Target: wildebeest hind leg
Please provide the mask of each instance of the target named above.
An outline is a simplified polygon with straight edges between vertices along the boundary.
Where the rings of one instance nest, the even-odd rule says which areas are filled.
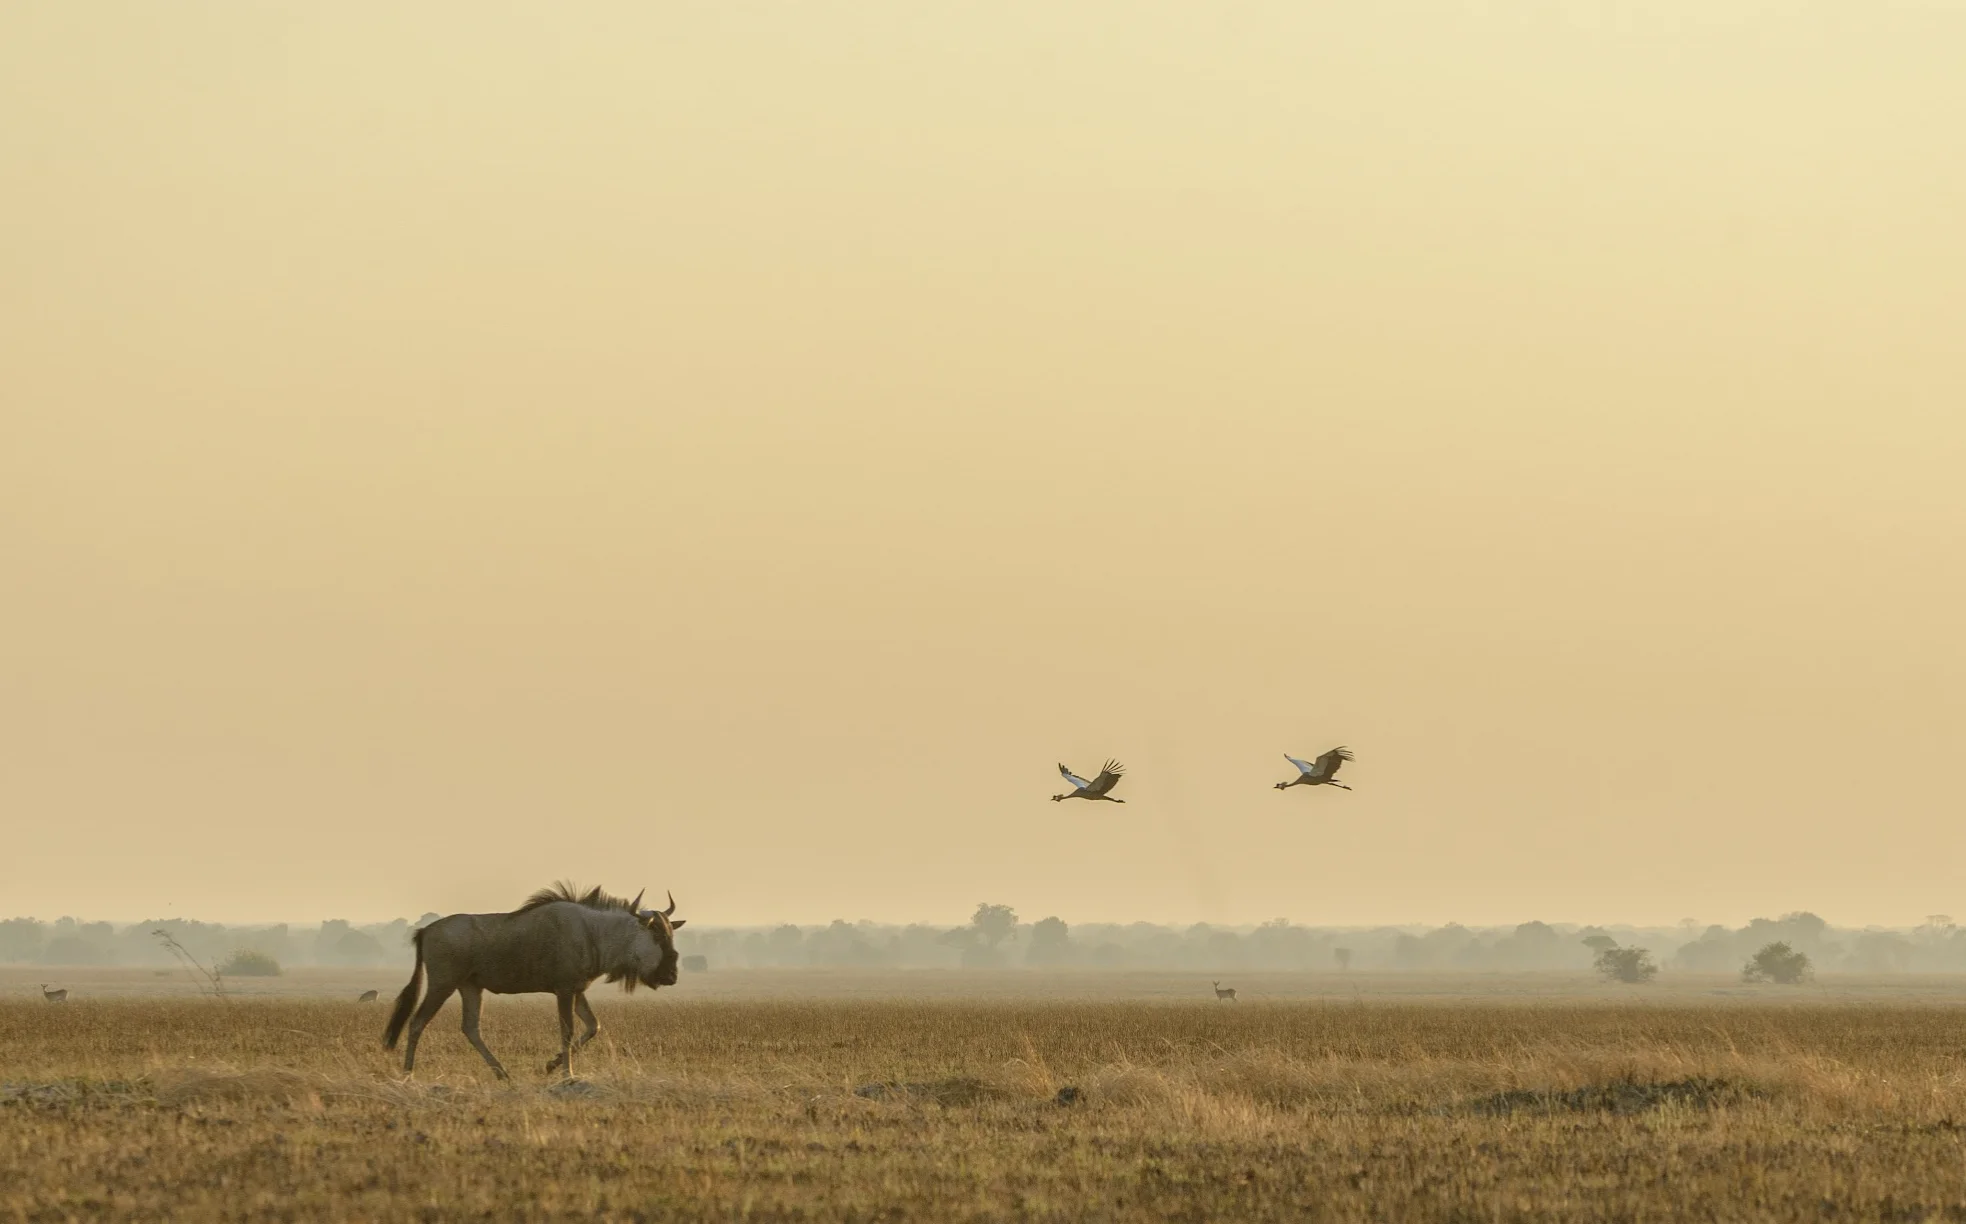
[[[481,1039],[479,1025],[483,990],[477,986],[467,985],[460,988],[463,1017],[462,1027],[464,1034],[500,1079],[507,1079],[509,1075]]]
[[[573,1004],[576,1013],[584,1024],[584,1032],[574,1040],[571,1049],[575,1052],[579,1051],[597,1035],[598,1029],[597,1021],[583,992],[574,994]],[[546,1066],[546,1071],[550,1073],[561,1065],[561,1058],[557,1056]]]
[[[548,1072],[562,1067],[566,1078],[572,1079],[571,1057],[573,1046],[572,1042],[573,1028],[573,1006],[575,997],[574,993],[563,993],[556,996],[557,1007],[561,1036],[561,1052],[547,1067]]]
[[[439,983],[433,976],[424,999],[408,1025],[403,1069],[407,1072],[413,1071],[415,1055],[421,1033],[457,987],[449,983]]]

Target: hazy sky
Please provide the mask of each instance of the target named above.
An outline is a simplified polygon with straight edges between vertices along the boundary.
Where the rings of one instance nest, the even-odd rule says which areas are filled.
[[[1234,3],[118,4],[49,0],[0,10],[0,914],[316,920],[507,908],[553,877],[666,889],[700,922],[961,919],[984,898],[1071,920],[1735,920],[1804,907],[1853,925],[1966,912],[1966,617],[1966,8],[1942,3]],[[1121,805],[1052,804],[1058,760],[1090,772],[1108,755],[1128,764]],[[1270,790],[1300,756],[1344,742],[1356,791]]]

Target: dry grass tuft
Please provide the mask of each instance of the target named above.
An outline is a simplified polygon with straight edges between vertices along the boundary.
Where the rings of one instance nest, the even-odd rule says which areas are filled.
[[[171,1069],[154,1072],[149,1078],[156,1103],[162,1106],[181,1109],[214,1102],[262,1102],[289,1105],[303,1104],[317,1110],[321,1107],[319,1078],[280,1068],[261,1068],[240,1072],[229,1072],[193,1069]]]

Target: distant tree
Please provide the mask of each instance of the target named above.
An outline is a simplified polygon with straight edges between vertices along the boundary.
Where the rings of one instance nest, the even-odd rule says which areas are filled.
[[[978,946],[980,941],[977,930],[972,926],[967,925],[947,930],[937,937],[936,943],[966,951]]]
[[[1333,949],[1334,958],[1340,971],[1348,971],[1353,957],[1352,949],[1345,947],[1338,947]]]
[[[1494,948],[1494,965],[1501,968],[1533,970],[1563,968],[1566,960],[1581,960],[1568,951],[1564,938],[1547,923],[1533,920],[1518,925],[1507,935],[1496,941]]]
[[[1619,947],[1613,942],[1610,946],[1597,948],[1594,964],[1597,971],[1605,980],[1633,984],[1640,984],[1652,981],[1659,969],[1648,949],[1633,947]],[[1608,941],[1608,936],[1594,936],[1589,939],[1604,939]]]
[[[700,972],[708,972],[709,964],[707,957],[700,955],[689,955],[680,957],[680,967],[683,971],[695,973]]]
[[[1264,923],[1249,935],[1247,963],[1253,966],[1300,969],[1310,967],[1322,949],[1308,928],[1291,924],[1286,918],[1279,917]]]
[[[1922,924],[1913,931],[1913,938],[1925,945],[1939,945],[1951,940],[1958,929],[1951,916],[1943,914],[1927,915]]]
[[[1776,941],[1758,950],[1742,969],[1742,980],[1749,983],[1770,982],[1781,984],[1798,984],[1808,979],[1812,970],[1809,956],[1793,949],[1786,941]]]
[[[1018,920],[1014,909],[1007,905],[979,903],[970,923],[980,938],[993,949],[1006,940],[1014,937]]]
[[[226,976],[280,976],[283,970],[275,958],[263,952],[252,949],[240,949],[235,951],[217,967],[217,973]]]
[[[858,926],[837,918],[826,929],[813,932],[806,940],[807,957],[812,964],[872,966],[883,962],[882,949],[869,941]]]
[[[108,962],[106,951],[91,941],[73,934],[57,936],[46,944],[39,958],[41,963],[47,965],[100,965]]]
[[[0,921],[0,961],[28,963],[38,959],[47,941],[47,929],[45,924],[31,918],[16,918]]]
[[[332,961],[337,964],[353,966],[375,965],[385,959],[385,951],[381,943],[373,936],[361,931],[350,929],[342,932],[332,946]]]
[[[1029,941],[1026,953],[1026,962],[1033,965],[1056,965],[1065,963],[1071,959],[1072,950],[1068,924],[1054,916],[1043,918],[1031,927]]]
[[[313,938],[313,960],[318,964],[337,964],[336,946],[341,937],[353,929],[350,923],[344,919],[328,919],[323,921]]]
[[[1393,954],[1394,962],[1400,969],[1416,969],[1428,967],[1427,947],[1421,939],[1406,933],[1399,933],[1394,941]]]
[[[219,935],[213,942],[222,947],[229,943],[236,947],[249,949],[262,953],[276,961],[291,960],[295,951],[289,928],[283,924],[261,928],[231,928]]]
[[[779,965],[792,965],[801,963],[805,960],[804,933],[797,925],[783,924],[769,932],[767,945],[772,963]]]
[[[1717,924],[1710,926],[1695,939],[1681,946],[1674,954],[1672,959],[1675,969],[1699,972],[1727,972],[1739,961],[1740,949],[1736,935],[1725,927]]]
[[[1598,933],[1585,936],[1581,942],[1601,959],[1602,953],[1618,946],[1615,940],[1606,934]]]
[[[1868,930],[1858,935],[1846,963],[1847,968],[1870,972],[1903,972],[1909,967],[1912,957],[1919,949],[1909,940],[1891,931]]]
[[[998,968],[1004,965],[1004,955],[996,948],[985,942],[978,928],[972,924],[950,929],[938,938],[939,943],[958,949],[960,954],[960,963],[963,968]]]

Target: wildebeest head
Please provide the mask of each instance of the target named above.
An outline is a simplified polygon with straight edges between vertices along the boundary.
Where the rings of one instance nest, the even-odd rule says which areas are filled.
[[[667,985],[675,985],[678,979],[678,957],[673,934],[688,921],[673,917],[676,904],[671,892],[665,910],[640,910],[640,893],[630,907],[642,925],[643,935],[637,939],[637,951],[643,967],[638,974],[640,981],[651,988]],[[644,936],[650,945],[646,948],[641,945]]]

